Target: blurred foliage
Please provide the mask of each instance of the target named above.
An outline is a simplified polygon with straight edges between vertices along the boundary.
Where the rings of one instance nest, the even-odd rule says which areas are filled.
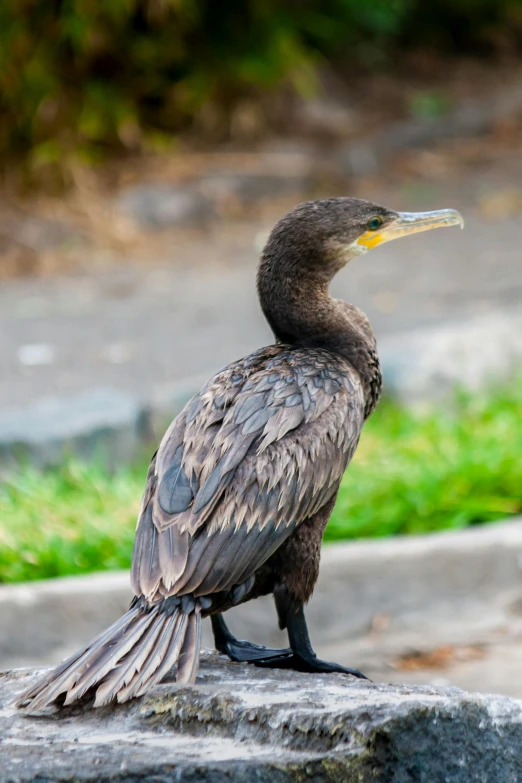
[[[409,112],[412,117],[420,120],[437,118],[443,115],[449,111],[450,105],[446,95],[438,90],[430,90],[426,91],[415,91],[409,99]]]
[[[325,541],[409,533],[421,533],[488,522],[522,513],[522,418],[522,379],[508,388],[473,397],[463,395],[451,404],[416,413],[389,402],[382,403],[364,428],[358,451],[343,480],[335,509],[326,531]],[[11,582],[129,567],[137,513],[148,467],[146,462],[109,473],[101,464],[81,465],[71,459],[58,468],[41,472],[27,467],[0,486],[0,582]]]
[[[206,0],[4,0],[0,4],[0,159],[30,153],[31,163],[58,161],[71,150],[91,157],[113,147],[139,148],[146,144],[160,144],[165,137],[191,124],[220,135],[235,124],[247,126],[263,94],[286,85],[306,96],[314,87],[314,68],[325,59],[341,65],[382,63],[403,47],[417,48],[428,46],[457,51],[503,48],[519,40],[522,27],[522,0],[414,0],[229,0],[225,3]]]

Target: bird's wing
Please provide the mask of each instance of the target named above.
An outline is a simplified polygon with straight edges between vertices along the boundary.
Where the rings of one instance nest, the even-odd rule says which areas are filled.
[[[198,596],[226,590],[246,580],[276,550],[300,522],[315,514],[336,492],[343,473],[357,445],[364,418],[364,397],[358,376],[348,363],[322,350],[302,350],[273,345],[225,368],[207,383],[171,424],[151,464],[137,528],[132,567],[132,582],[135,593],[153,601],[165,596],[191,594]]]

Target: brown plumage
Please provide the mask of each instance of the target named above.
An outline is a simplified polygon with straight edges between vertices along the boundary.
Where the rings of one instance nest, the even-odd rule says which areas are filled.
[[[95,706],[140,696],[176,666],[178,684],[194,683],[198,665],[202,616],[212,615],[217,648],[234,658],[267,666],[290,666],[305,670],[358,672],[317,660],[309,642],[302,608],[312,594],[318,572],[322,534],[334,504],[341,478],[356,448],[363,423],[378,402],[381,378],[375,342],[368,319],[357,308],[331,298],[327,288],[333,276],[346,262],[378,242],[406,232],[459,222],[452,212],[407,216],[356,199],[332,199],[302,204],[282,219],[272,232],[259,265],[258,286],[261,307],[278,341],[219,371],[174,419],[150,465],[136,533],[131,578],[135,598],[128,612],[85,648],[46,676],[22,696],[19,703],[34,711],[56,701],[67,704],[95,692]],[[273,592],[281,626],[289,629],[290,649],[270,650],[233,639],[220,614],[235,604]]]

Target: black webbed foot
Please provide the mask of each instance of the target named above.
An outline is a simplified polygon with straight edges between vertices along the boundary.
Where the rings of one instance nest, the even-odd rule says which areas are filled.
[[[346,667],[336,663],[326,662],[314,656],[306,659],[290,651],[290,655],[272,658],[268,658],[252,661],[255,665],[267,668],[279,668],[290,669],[304,673],[338,673],[349,674],[361,679],[370,680],[365,675],[358,670]]]
[[[308,638],[304,616],[297,616],[295,622],[289,624],[289,634],[293,648],[279,649],[269,648],[246,641],[236,639],[229,630],[221,614],[213,614],[211,619],[216,649],[236,662],[247,662],[263,668],[272,668],[289,669],[305,673],[339,673],[348,674],[363,679],[369,679],[358,670],[318,659],[312,649]]]
[[[234,642],[227,642],[219,651],[225,654],[232,660],[238,662],[246,662],[261,666],[271,666],[275,668],[289,668],[283,662],[294,657],[290,648],[284,649],[279,649],[269,648],[251,643],[243,640],[234,640]]]
[[[274,649],[252,643],[245,640],[239,640],[234,637],[229,630],[221,614],[213,614],[211,619],[216,649],[220,652],[228,656],[231,660],[238,662],[247,662],[262,665],[266,662],[292,657],[292,651],[289,649]]]

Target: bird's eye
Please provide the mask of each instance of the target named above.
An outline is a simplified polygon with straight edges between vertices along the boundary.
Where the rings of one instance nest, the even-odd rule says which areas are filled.
[[[367,224],[367,228],[372,231],[374,231],[378,229],[382,224],[383,220],[379,217],[375,217],[371,219],[370,219]]]

